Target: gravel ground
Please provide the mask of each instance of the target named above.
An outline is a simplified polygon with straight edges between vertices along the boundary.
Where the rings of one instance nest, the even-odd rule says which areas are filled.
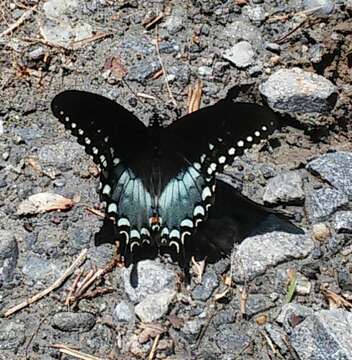
[[[146,124],[156,111],[169,123],[187,112],[188,91],[198,80],[202,81],[202,107],[217,102],[233,85],[252,84],[242,89],[241,100],[266,103],[283,116],[289,125],[274,134],[268,145],[237,159],[224,176],[245,195],[259,203],[265,203],[289,214],[294,226],[289,230],[286,221],[273,217],[266,225],[266,231],[256,230],[243,241],[235,244],[230,254],[207,262],[200,281],[200,265],[193,267],[191,285],[183,285],[181,268],[166,256],[139,262],[139,287],[133,288],[129,282],[134,270],[119,265],[101,275],[80,300],[66,305],[65,300],[78,275],[73,276],[43,298],[11,315],[0,317],[0,359],[75,359],[74,350],[94,356],[90,359],[352,359],[352,145],[351,141],[352,87],[352,2],[348,0],[296,0],[292,1],[226,0],[160,1],[112,0],[24,0],[20,2],[1,0],[0,6],[0,310],[3,315],[8,309],[52,285],[84,250],[88,250],[81,278],[105,267],[114,256],[115,246],[107,241],[97,247],[94,238],[104,222],[99,214],[98,170],[89,157],[51,114],[49,101],[63,89],[83,89],[101,94],[115,100],[137,115]],[[226,245],[234,232],[227,226],[207,236]],[[47,211],[48,201],[52,204],[65,211]],[[229,200],[216,206],[237,206]],[[166,84],[170,86],[175,101],[170,97]],[[156,50],[156,38],[161,55]]]

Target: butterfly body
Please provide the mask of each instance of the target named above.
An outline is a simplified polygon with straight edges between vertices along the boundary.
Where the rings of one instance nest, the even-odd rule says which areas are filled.
[[[57,95],[52,102],[53,113],[72,133],[101,168],[101,199],[106,202],[106,211],[108,215],[114,217],[122,246],[122,252],[126,259],[131,258],[135,250],[145,245],[149,245],[158,247],[162,245],[173,247],[182,259],[189,238],[194,234],[200,222],[204,221],[215,199],[216,184],[215,175],[221,171],[246,149],[250,148],[272,133],[277,126],[277,119],[271,110],[254,104],[234,103],[231,98],[226,98],[211,106],[185,116],[167,127],[162,127],[158,121],[154,121],[148,128],[131,113],[116,103],[104,97],[94,94],[80,91],[70,90]]]

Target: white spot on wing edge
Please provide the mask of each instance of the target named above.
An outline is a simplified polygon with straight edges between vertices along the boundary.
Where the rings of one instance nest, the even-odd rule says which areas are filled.
[[[180,249],[179,243],[176,241],[170,241],[169,244],[170,247],[174,245],[176,249],[176,252],[179,253]]]
[[[237,146],[239,147],[243,147],[244,146],[244,142],[241,140],[237,142]]]
[[[114,203],[110,203],[107,210],[109,214],[110,213],[117,213],[117,205]]]
[[[199,205],[197,205],[194,209],[193,215],[195,216],[195,217],[199,215],[204,216],[205,216],[205,211],[203,206]]]
[[[184,227],[182,226],[186,227],[193,228],[193,224],[192,220],[188,219],[184,219],[180,224],[181,227]]]
[[[130,234],[130,238],[136,238],[140,239],[140,235],[139,231],[138,231],[134,229],[132,230],[131,230]]]
[[[111,191],[111,186],[107,184],[106,184],[103,189],[102,193],[108,195],[110,195]]]
[[[207,186],[203,189],[202,194],[202,200],[205,201],[207,197],[211,197],[211,195],[212,195],[209,187]]]
[[[128,219],[126,218],[120,218],[118,221],[117,225],[120,226],[128,226],[129,228],[130,224],[130,223]]]
[[[179,230],[175,229],[173,229],[170,233],[169,237],[172,238],[178,238],[178,239],[180,238],[180,234]]]

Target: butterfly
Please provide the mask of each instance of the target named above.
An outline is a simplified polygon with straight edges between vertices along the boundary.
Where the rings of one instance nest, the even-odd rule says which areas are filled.
[[[184,116],[165,128],[156,117],[148,127],[122,106],[104,96],[77,90],[68,90],[59,94],[52,100],[51,107],[54,115],[72,133],[101,168],[100,185],[101,200],[106,202],[106,215],[114,218],[120,243],[121,253],[124,257],[126,266],[131,262],[136,251],[146,246],[160,247],[168,246],[176,252],[180,264],[184,266],[185,253],[200,223],[206,219],[210,209],[216,200],[216,174],[220,173],[247,149],[267,138],[279,125],[278,119],[273,111],[266,107],[250,103],[234,102],[231,89],[226,97],[215,104]]]

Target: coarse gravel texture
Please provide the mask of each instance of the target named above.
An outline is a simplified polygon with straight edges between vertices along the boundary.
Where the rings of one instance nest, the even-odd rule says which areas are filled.
[[[198,276],[203,263],[193,264],[190,285],[185,286],[179,266],[165,255],[143,261],[138,264],[139,282],[136,289],[130,284],[136,270],[118,265],[96,281],[88,296],[73,304],[65,303],[78,273],[45,297],[8,317],[0,316],[0,359],[71,359],[52,345],[63,344],[100,359],[147,359],[154,347],[153,359],[303,359],[351,359],[352,249],[351,201],[352,127],[351,75],[352,5],[350,0],[279,1],[245,0],[141,1],[131,0],[24,0],[20,2],[1,0],[0,28],[0,309],[1,313],[52,285],[84,249],[88,250],[87,261],[80,267],[86,275],[107,266],[115,254],[115,245],[109,242],[98,245],[95,238],[103,224],[98,193],[98,170],[84,150],[51,114],[50,102],[57,93],[66,89],[80,89],[98,93],[117,101],[147,124],[156,111],[167,125],[186,112],[189,88],[202,80],[202,108],[223,98],[232,86],[245,84],[238,100],[268,104],[279,112],[286,125],[274,134],[268,144],[249,151],[226,170],[224,178],[247,197],[259,203],[267,202],[288,215],[301,232],[274,216],[240,243],[228,243],[236,237],[236,226],[227,219],[216,223],[208,238],[234,250],[227,255],[205,260],[204,274]],[[73,203],[65,211],[40,212],[23,207],[33,194],[56,194],[48,200],[67,198]],[[166,79],[177,105],[176,111],[166,85]],[[12,31],[6,30],[17,22]]]

